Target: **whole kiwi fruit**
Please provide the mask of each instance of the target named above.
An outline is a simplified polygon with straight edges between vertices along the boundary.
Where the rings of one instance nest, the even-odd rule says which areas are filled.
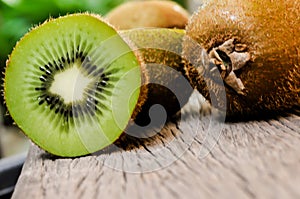
[[[187,36],[184,42],[183,49],[183,56],[192,61],[194,66],[186,66],[192,84],[209,100],[216,97],[218,102],[216,106],[224,111],[226,110],[227,118],[231,119],[252,118],[265,117],[280,112],[289,110],[299,106],[300,102],[299,94],[300,90],[300,22],[299,18],[300,14],[300,2],[292,0],[280,0],[276,1],[270,0],[207,0],[191,18],[186,28],[186,32]],[[208,54],[209,64],[203,65],[199,56],[197,45],[192,45],[193,42],[204,48]],[[226,96],[226,102],[218,101],[218,93],[222,88],[225,84]],[[219,82],[213,79],[217,74],[224,82]],[[225,107],[222,103],[226,103]],[[210,95],[212,92],[214,96]]]
[[[184,29],[188,21],[189,13],[185,9],[175,2],[172,1],[154,0],[152,1],[130,1],[122,4],[117,7],[108,13],[106,16],[107,21],[112,24],[118,29],[122,30],[135,28],[140,27],[149,27],[172,28],[177,28]]]
[[[136,56],[124,40],[119,35],[114,28],[107,24],[98,16],[86,13],[79,13],[51,19],[31,30],[18,42],[10,56],[6,66],[4,84],[4,97],[8,109],[15,122],[32,141],[45,150],[56,155],[68,157],[79,156],[95,152],[111,144],[123,133],[129,122],[135,118],[147,97],[147,87],[142,86],[147,80],[147,76]]]
[[[147,87],[147,95],[146,100],[142,107],[142,111],[137,115],[136,122],[144,125],[150,122],[148,116],[150,108],[154,105],[158,104],[162,106],[166,112],[168,118],[169,118],[180,112],[181,108],[186,104],[193,91],[193,88],[190,84],[188,79],[185,75],[185,69],[184,71],[185,62],[181,55],[183,38],[185,34],[185,30],[158,28],[149,28],[145,29],[138,29],[119,31],[119,33],[138,56],[141,63],[147,71],[148,82],[145,86]],[[157,113],[154,117],[158,117],[162,114]]]
[[[175,2],[154,0],[155,1],[133,1],[122,4],[106,15],[106,20],[111,24],[118,29],[120,34],[134,50],[146,70],[149,81],[147,85],[148,94],[147,99],[143,106],[142,110],[136,119],[137,123],[143,125],[147,124],[151,121],[148,116],[150,108],[156,104],[162,105],[169,118],[175,115],[187,102],[193,90],[185,77],[184,62],[181,55],[182,49],[182,41],[185,34],[184,29],[188,21],[189,15],[187,11]],[[155,117],[162,114],[157,113]]]

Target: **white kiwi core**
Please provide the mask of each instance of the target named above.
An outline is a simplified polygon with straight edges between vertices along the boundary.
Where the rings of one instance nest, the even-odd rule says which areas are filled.
[[[83,73],[82,73],[80,69],[81,65],[81,61],[76,61],[76,62],[72,64],[72,66],[65,70],[58,73],[54,76],[54,80],[51,85],[50,90],[51,93],[59,95],[63,99],[66,104],[71,103],[78,101],[84,100],[84,96],[85,91],[92,82],[92,79],[91,79]]]

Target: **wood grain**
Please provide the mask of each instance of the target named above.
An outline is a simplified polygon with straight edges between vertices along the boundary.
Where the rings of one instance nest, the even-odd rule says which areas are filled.
[[[300,111],[296,110],[291,114],[281,117],[264,121],[254,121],[235,123],[218,124],[212,121],[210,116],[199,118],[197,112],[197,100],[193,99],[188,106],[188,110],[180,122],[176,121],[169,122],[162,130],[154,129],[155,135],[147,139],[124,138],[116,145],[93,155],[77,158],[59,158],[51,156],[40,149],[32,145],[22,172],[13,195],[13,199],[34,198],[127,198],[223,198],[300,198]],[[220,127],[220,137],[216,126]]]

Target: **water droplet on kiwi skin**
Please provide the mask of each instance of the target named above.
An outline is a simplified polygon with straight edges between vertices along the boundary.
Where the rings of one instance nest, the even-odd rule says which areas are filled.
[[[299,94],[300,82],[300,73],[299,66],[300,58],[299,54],[300,38],[299,31],[296,29],[300,27],[299,21],[295,21],[300,14],[300,3],[290,0],[285,1],[281,0],[275,3],[269,0],[265,1],[255,1],[247,0],[241,4],[236,0],[228,1],[222,1],[213,0],[208,4],[199,10],[192,17],[187,26],[186,31],[187,35],[204,47],[208,51],[215,47],[219,46],[229,39],[236,38],[238,43],[242,44],[247,46],[246,50],[250,53],[251,59],[245,66],[235,72],[244,84],[246,95],[241,95],[228,86],[226,86],[227,102],[227,118],[234,120],[240,120],[241,118],[252,119],[256,119],[259,117],[266,118],[299,106],[300,102]],[[199,85],[198,90],[205,95],[203,81],[203,77],[194,81],[195,86]],[[193,53],[188,44],[184,44],[183,54]],[[214,90],[219,90],[218,85],[215,84]],[[231,16],[236,16],[233,21]]]

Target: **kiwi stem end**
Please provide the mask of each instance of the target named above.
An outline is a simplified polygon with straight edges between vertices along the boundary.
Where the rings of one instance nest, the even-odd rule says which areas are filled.
[[[233,38],[226,41],[221,45],[211,49],[209,53],[210,62],[214,63],[216,66],[211,71],[211,72],[217,69],[219,70],[222,78],[226,84],[235,90],[238,94],[242,95],[246,95],[246,89],[241,79],[237,77],[235,71],[240,69],[244,67],[251,58],[250,54],[247,50],[247,45],[235,42],[237,40]]]

